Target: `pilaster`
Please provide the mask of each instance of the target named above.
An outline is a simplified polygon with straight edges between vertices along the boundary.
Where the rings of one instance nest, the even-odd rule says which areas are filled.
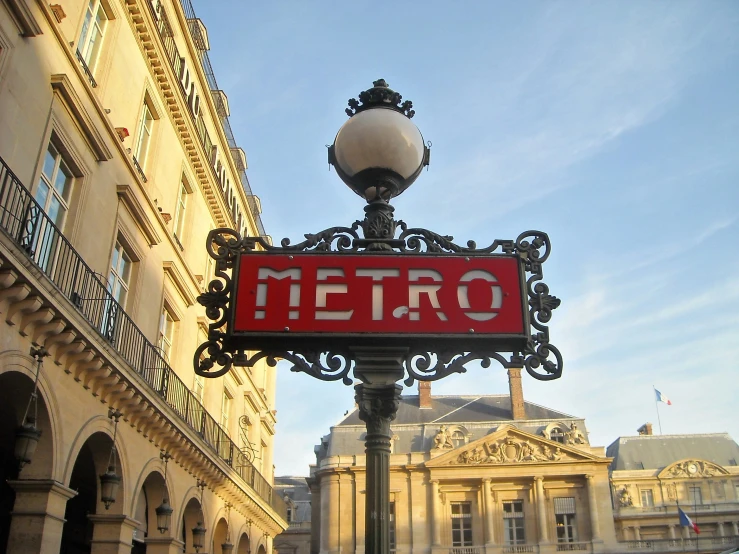
[[[548,544],[549,542],[547,524],[547,515],[545,501],[543,482],[543,477],[538,476],[534,478],[535,482],[536,496],[536,505],[537,519],[539,530],[539,544]]]
[[[7,552],[22,552],[30,554],[53,552],[58,552],[60,548],[65,513],[67,501],[76,496],[77,492],[53,480],[9,480],[8,484],[14,489],[16,496],[11,518],[10,530],[7,546]]]

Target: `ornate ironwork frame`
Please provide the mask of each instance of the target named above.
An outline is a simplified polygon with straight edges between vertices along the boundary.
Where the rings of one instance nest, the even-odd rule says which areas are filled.
[[[351,373],[356,362],[352,349],[343,345],[333,349],[334,339],[317,337],[310,343],[304,341],[295,346],[293,335],[286,333],[283,339],[265,341],[266,348],[252,352],[239,343],[240,337],[231,333],[233,310],[234,274],[243,255],[251,253],[272,253],[289,254],[312,253],[390,255],[394,253],[439,256],[450,255],[475,257],[509,255],[517,258],[525,275],[526,317],[526,333],[523,348],[512,349],[502,341],[491,339],[468,350],[447,341],[439,341],[440,348],[434,349],[410,347],[404,361],[407,387],[416,380],[433,381],[454,373],[466,372],[465,364],[477,360],[482,367],[489,367],[494,359],[506,368],[522,367],[537,380],[552,380],[561,377],[563,361],[559,350],[549,342],[548,322],[561,301],[549,293],[549,288],[543,281],[542,265],[550,255],[551,245],[548,234],[538,231],[526,231],[513,240],[495,240],[490,246],[478,248],[474,241],[468,241],[466,246],[455,244],[452,236],[444,236],[426,229],[409,227],[402,221],[393,220],[391,206],[384,203],[373,210],[371,204],[365,209],[367,216],[364,221],[356,221],[349,227],[332,227],[314,234],[306,234],[304,241],[293,245],[287,237],[277,246],[270,245],[263,237],[242,237],[233,229],[219,228],[210,232],[207,238],[207,252],[216,262],[215,277],[198,299],[210,320],[208,340],[199,346],[194,355],[195,373],[205,377],[219,377],[228,372],[232,366],[251,366],[263,358],[272,367],[280,358],[290,362],[292,371],[305,373],[324,381],[342,380],[347,385],[352,384]]]

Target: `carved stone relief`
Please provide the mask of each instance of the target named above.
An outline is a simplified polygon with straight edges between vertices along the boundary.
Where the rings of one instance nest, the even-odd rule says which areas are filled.
[[[669,477],[681,478],[688,477],[688,478],[711,477],[717,475],[726,474],[726,470],[712,463],[698,460],[687,460],[676,464],[669,468],[668,473]]]
[[[560,448],[536,443],[532,444],[527,440],[515,439],[511,436],[501,439],[485,442],[463,452],[455,459],[451,460],[449,464],[475,464],[490,463],[494,464],[515,463],[556,461],[568,459],[573,459],[567,454],[562,452]]]

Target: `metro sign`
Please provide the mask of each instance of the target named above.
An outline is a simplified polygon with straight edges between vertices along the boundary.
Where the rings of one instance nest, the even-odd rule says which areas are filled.
[[[524,287],[522,261],[515,255],[462,256],[404,255],[293,254],[255,253],[241,254],[237,262],[230,334],[244,348],[262,348],[279,345],[316,346],[315,341],[333,348],[340,346],[360,346],[374,343],[421,346],[434,342],[454,340],[457,346],[466,347],[495,339],[497,345],[520,351],[525,346],[528,326],[528,308],[522,292]]]

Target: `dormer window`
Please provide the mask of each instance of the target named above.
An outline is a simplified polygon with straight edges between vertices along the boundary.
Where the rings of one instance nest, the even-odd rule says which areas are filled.
[[[550,440],[563,444],[565,443],[565,435],[563,431],[558,427],[556,427],[551,430],[550,435]]]

